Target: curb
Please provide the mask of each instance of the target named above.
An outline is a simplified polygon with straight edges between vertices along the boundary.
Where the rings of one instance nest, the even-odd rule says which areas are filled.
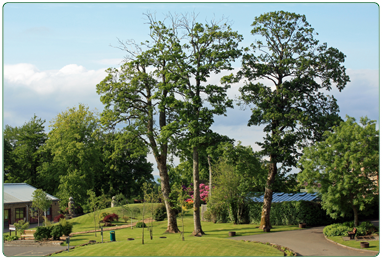
[[[324,238],[328,241],[332,243],[343,247],[346,248],[350,249],[364,252],[368,252],[375,253],[377,256],[380,252],[379,251],[375,251],[360,249],[347,246],[340,244],[334,241],[329,239],[324,235]]]

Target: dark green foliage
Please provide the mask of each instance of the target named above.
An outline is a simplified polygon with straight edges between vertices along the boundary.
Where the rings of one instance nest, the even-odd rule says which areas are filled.
[[[146,228],[147,227],[145,223],[143,222],[138,222],[136,225],[137,228]]]
[[[159,204],[161,205],[158,205],[154,212],[154,217],[155,221],[162,221],[167,217],[166,208],[164,204]]]
[[[51,232],[51,236],[52,236],[54,240],[58,240],[63,234],[63,229],[62,225],[58,224],[59,225],[54,225],[52,228]]]
[[[62,226],[62,234],[66,236],[69,236],[72,231],[73,227],[73,224],[69,222],[66,221],[66,219],[61,219],[59,224]]]
[[[25,182],[37,188],[41,188],[43,184],[38,178],[37,168],[41,165],[43,154],[39,153],[39,148],[44,145],[47,138],[44,125],[45,120],[40,119],[35,115],[31,120],[20,127],[12,127],[6,124],[4,131],[4,182],[13,183]]]
[[[52,237],[51,233],[52,229],[52,227],[44,226],[40,226],[42,227],[37,227],[36,232],[35,231],[34,236],[35,240],[42,241],[40,240],[48,239]]]
[[[288,201],[290,202],[272,203],[272,213],[270,217],[271,225],[296,225],[300,223],[305,223],[310,226],[314,226],[325,225],[332,223],[333,221],[330,217],[326,215],[324,210],[322,210],[320,204],[315,202],[305,201]],[[249,205],[250,211],[249,213],[251,222],[257,224],[261,221],[261,217],[262,203],[257,203],[251,202]]]

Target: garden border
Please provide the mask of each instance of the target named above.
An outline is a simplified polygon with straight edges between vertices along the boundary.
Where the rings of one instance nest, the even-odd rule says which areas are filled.
[[[351,247],[344,245],[341,244],[329,239],[324,235],[325,239],[330,242],[343,247],[346,248],[355,250],[368,252],[375,253],[377,256],[380,252],[381,251],[376,251],[361,249]]]

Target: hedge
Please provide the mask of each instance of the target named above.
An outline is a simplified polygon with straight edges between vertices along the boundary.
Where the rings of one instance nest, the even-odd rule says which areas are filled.
[[[327,225],[336,221],[331,219],[321,207],[320,203],[308,201],[286,201],[288,202],[276,203],[272,203],[271,208],[271,213],[270,217],[271,225],[296,225],[300,223],[305,223],[310,226]],[[255,224],[259,224],[261,220],[261,214],[263,203],[255,203],[253,202],[249,204],[249,214],[251,222]]]

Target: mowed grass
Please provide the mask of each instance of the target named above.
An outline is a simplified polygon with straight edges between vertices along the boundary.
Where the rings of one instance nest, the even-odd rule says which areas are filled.
[[[146,240],[144,245],[141,243],[141,239],[136,239],[132,241],[120,241],[109,243],[97,244],[80,247],[78,247],[69,252],[65,251],[61,253],[52,256],[283,256],[284,254],[280,251],[268,245],[250,242],[237,241],[233,240],[205,237],[187,237],[184,242],[179,238],[165,239],[155,238],[152,240]]]
[[[369,244],[369,248],[361,248],[360,246],[360,242],[362,241],[349,240],[351,241],[344,241],[342,237],[340,236],[336,236],[332,237],[326,237],[329,239],[335,242],[349,247],[356,248],[364,250],[379,251],[379,246],[380,248],[379,242],[378,240],[372,241],[368,240],[364,240],[364,242],[368,242]]]
[[[103,239],[103,243],[77,247],[74,250],[53,255],[54,256],[283,256],[282,252],[270,246],[258,243],[233,240],[228,239],[228,231],[235,231],[237,236],[242,236],[265,233],[256,226],[252,224],[235,225],[231,223],[222,223],[202,222],[202,229],[207,234],[202,237],[195,237],[191,235],[193,228],[193,223],[192,212],[189,210],[184,218],[184,233],[185,241],[182,241],[181,234],[170,234],[164,233],[167,228],[167,220],[159,222],[154,222],[153,239],[150,240],[148,228],[144,228],[144,244],[142,244],[142,228],[127,228],[118,230],[114,230],[117,242],[110,242],[110,231],[104,231]],[[95,229],[90,216],[85,215],[71,220],[74,224],[73,232],[76,232]],[[90,240],[95,240],[101,243],[101,235],[98,231],[95,237],[95,233],[78,234],[71,237],[70,245],[74,246],[86,243]],[[291,230],[297,230],[299,226],[274,226],[272,232]],[[178,216],[178,228],[182,230],[181,218]],[[108,210],[118,213],[118,208],[109,208]],[[127,238],[134,238],[134,241],[127,241]],[[124,225],[125,223],[118,222],[117,225]],[[134,206],[143,206],[139,204]]]

